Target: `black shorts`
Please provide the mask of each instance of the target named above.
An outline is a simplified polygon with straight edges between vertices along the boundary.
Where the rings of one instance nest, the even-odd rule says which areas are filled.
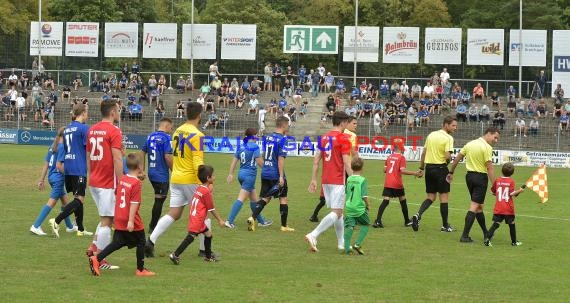
[[[465,180],[471,197],[471,201],[481,204],[485,204],[484,203],[488,185],[488,175],[485,173],[475,172],[469,171],[466,175]]]
[[[500,223],[504,220],[506,224],[514,224],[515,220],[515,215],[510,215],[494,214],[493,217],[493,222]]]
[[[286,178],[283,187],[279,187],[279,180],[274,180],[262,179],[261,185],[260,196],[262,198],[271,198],[269,197],[278,198],[282,198],[287,197],[288,191],[288,187]]]
[[[67,193],[71,192],[76,196],[80,196],[85,197],[86,186],[87,182],[87,178],[83,176],[78,176],[66,175],[65,178],[65,185],[66,191]]]
[[[165,197],[167,196],[169,189],[169,182],[155,182],[151,181],[152,186],[154,190],[155,195],[161,195]]]
[[[446,179],[447,175],[449,172],[448,168],[446,164],[426,164],[425,169],[425,183],[426,193],[450,193],[450,183]]]
[[[402,189],[398,189],[390,188],[385,187],[383,190],[382,196],[385,197],[393,198],[397,198],[405,196],[405,191],[402,187]]]
[[[113,237],[113,242],[117,243],[122,247],[126,246],[130,249],[141,245],[144,246],[146,242],[146,239],[144,230],[136,231],[131,232],[122,230],[115,230]]]

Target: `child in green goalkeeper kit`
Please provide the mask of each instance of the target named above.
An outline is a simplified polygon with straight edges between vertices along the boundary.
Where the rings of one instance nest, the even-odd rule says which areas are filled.
[[[354,174],[347,178],[346,187],[346,198],[344,220],[344,242],[345,248],[344,253],[351,254],[353,249],[359,254],[363,256],[362,243],[368,232],[370,223],[368,212],[369,208],[367,186],[368,188],[368,183],[365,177],[361,176],[361,174],[363,167],[363,160],[357,157],[352,159],[351,166]],[[355,243],[351,249],[351,240],[354,228],[356,225],[360,225],[360,230]]]

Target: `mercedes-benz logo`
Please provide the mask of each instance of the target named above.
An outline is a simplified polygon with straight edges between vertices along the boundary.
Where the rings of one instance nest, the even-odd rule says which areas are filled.
[[[25,131],[21,133],[20,138],[23,142],[27,142],[26,143],[30,141],[31,138],[31,134],[27,131]]]

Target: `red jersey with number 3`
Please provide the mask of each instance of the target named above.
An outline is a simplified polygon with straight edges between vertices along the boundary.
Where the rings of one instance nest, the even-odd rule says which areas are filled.
[[[510,195],[515,191],[515,183],[513,179],[509,177],[501,177],[496,179],[492,186],[491,191],[496,195],[496,201],[494,209],[494,214],[505,215],[515,215],[514,201],[514,197]]]
[[[111,123],[103,121],[94,125],[89,129],[87,139],[87,147],[88,161],[90,161],[89,186],[100,188],[115,188],[116,182],[112,151],[113,148],[121,150],[122,144],[122,134],[120,129]]]
[[[394,153],[387,157],[385,164],[385,175],[386,173],[384,185],[385,188],[400,189],[404,188],[401,171],[406,168],[406,160],[404,156],[399,153]]]
[[[137,177],[129,175],[123,175],[119,180],[116,193],[115,214],[114,219],[115,229],[118,230],[127,231],[127,226],[129,218],[130,208],[133,207],[138,207],[137,211],[134,218],[134,227],[133,231],[137,231],[144,230],[144,226],[139,213],[141,200],[142,200],[141,194],[142,190],[142,182]]]
[[[199,233],[204,232],[207,228],[204,222],[207,218],[208,212],[215,210],[212,193],[208,187],[204,185],[200,185],[196,190],[190,202],[190,206],[188,228],[188,232]]]
[[[331,130],[322,137],[319,147],[323,164],[322,179],[321,183],[326,184],[345,185],[345,171],[343,159],[343,155],[350,155],[351,151],[349,137],[345,134],[335,130]]]

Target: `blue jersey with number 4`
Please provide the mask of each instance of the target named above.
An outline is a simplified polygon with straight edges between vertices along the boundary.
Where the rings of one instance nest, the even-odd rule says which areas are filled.
[[[234,155],[240,162],[240,167],[239,174],[245,174],[253,176],[256,176],[257,172],[257,167],[256,158],[260,158],[260,150],[258,146],[255,142],[248,142],[246,146],[242,146],[236,151]]]
[[[279,178],[278,157],[286,157],[287,155],[286,151],[283,150],[284,144],[284,136],[278,133],[274,133],[270,136],[266,137],[266,142],[264,142],[263,160],[264,162],[262,169],[261,176],[262,179],[273,180],[278,180]]]
[[[158,131],[149,135],[142,149],[147,154],[148,166],[148,176],[151,182],[155,182],[164,183],[169,182],[169,168],[166,162],[165,157],[166,154],[172,154],[173,152],[171,145],[171,137],[166,132]]]
[[[86,151],[87,132],[89,127],[81,122],[73,121],[64,129],[64,146],[65,156],[64,165],[65,175],[78,176],[87,176]]]
[[[57,152],[53,153],[51,146],[49,147],[48,152],[45,158],[45,161],[48,162],[48,182],[51,183],[60,182],[64,181],[64,175],[58,170],[56,166],[57,162],[64,162],[65,154],[64,144],[60,142],[57,146]]]

